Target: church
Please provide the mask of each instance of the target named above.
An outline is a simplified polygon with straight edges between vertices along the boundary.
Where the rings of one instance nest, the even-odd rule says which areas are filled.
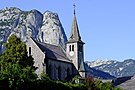
[[[27,49],[28,51],[28,55],[32,55],[32,56],[34,59],[34,66],[37,67],[36,72],[39,77],[41,73],[49,74],[48,75],[49,77],[54,80],[68,80],[66,79],[76,76],[74,75],[78,75],[84,78],[86,77],[86,71],[84,65],[84,48],[83,48],[85,43],[81,40],[81,36],[80,35],[78,26],[76,17],[75,10],[74,11],[74,16],[73,18],[71,32],[70,37],[67,43],[66,44],[66,49],[64,49],[60,46],[57,46],[46,43],[44,43],[37,41],[32,38],[29,38],[26,42]]]

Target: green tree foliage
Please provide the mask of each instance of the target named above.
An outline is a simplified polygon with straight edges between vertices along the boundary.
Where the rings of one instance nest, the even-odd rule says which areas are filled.
[[[6,43],[3,45],[7,48],[6,49],[2,54],[1,57],[1,61],[7,63],[11,62],[9,63],[13,64],[18,64],[22,66],[22,67],[33,66],[34,62],[33,63],[33,58],[31,56],[27,56],[27,54],[26,45],[18,38],[14,35],[12,34],[9,38],[7,43]]]
[[[4,44],[5,48],[6,48],[4,52],[0,55],[0,78],[1,80],[8,79],[9,83],[9,88],[16,89],[16,87],[25,81],[32,80],[36,79],[36,74],[34,73],[35,67],[32,65],[34,64],[32,56],[28,56],[27,54],[26,45],[18,38],[14,35],[11,35],[8,40],[7,43]]]

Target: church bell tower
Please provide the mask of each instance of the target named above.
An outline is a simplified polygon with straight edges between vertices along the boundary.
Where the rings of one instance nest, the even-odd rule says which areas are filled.
[[[83,45],[85,44],[81,39],[81,37],[79,33],[79,30],[76,18],[75,8],[75,4],[74,6],[74,17],[73,18],[71,32],[70,37],[67,43],[66,50],[67,56],[68,56],[71,61],[72,59],[72,62],[77,70],[78,70],[81,77],[85,77],[85,73],[84,60],[84,50]]]

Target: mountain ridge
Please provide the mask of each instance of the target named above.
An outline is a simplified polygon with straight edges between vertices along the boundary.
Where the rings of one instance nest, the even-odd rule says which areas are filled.
[[[96,66],[96,62],[98,61],[93,62],[95,61],[87,62],[86,62],[89,66],[90,67],[94,68],[95,69],[103,71],[109,73],[111,75],[115,76],[116,77],[120,77],[131,76],[135,75],[135,69],[134,71],[135,67],[135,60],[131,59],[127,59],[125,60],[122,62],[121,62],[114,60],[106,60],[108,61],[105,60],[101,60],[101,64],[99,60]],[[104,64],[103,62],[104,61]],[[111,63],[108,63],[109,62]]]
[[[5,43],[11,34],[15,34],[18,37],[23,41],[25,42],[27,38],[28,37],[30,36],[35,39],[41,42],[43,42],[55,45],[59,45],[64,48],[65,48],[65,43],[67,40],[67,38],[61,23],[60,21],[57,13],[54,13],[50,11],[47,11],[43,14],[37,10],[35,9],[28,11],[24,11],[18,8],[14,7],[7,8],[7,7],[5,8],[0,10],[0,54],[4,49],[3,43]],[[45,21],[49,21],[48,24]],[[49,34],[44,34],[47,33]],[[51,37],[48,36],[50,35]],[[43,23],[45,22],[45,24]],[[49,38],[46,38],[47,37]]]

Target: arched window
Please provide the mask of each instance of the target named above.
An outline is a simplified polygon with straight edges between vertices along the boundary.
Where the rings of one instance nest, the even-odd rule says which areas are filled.
[[[60,81],[61,79],[61,67],[59,65],[58,70],[58,77]]]
[[[74,45],[72,45],[72,51],[74,51]]]
[[[31,54],[31,47],[29,47],[29,57]]]
[[[51,79],[52,76],[52,67],[53,66],[49,65],[48,70],[48,74]]]
[[[71,51],[71,45],[69,45],[69,51]]]
[[[53,70],[54,74],[54,78],[57,79],[57,69],[55,64],[54,66],[54,72]]]
[[[70,69],[68,67],[67,69],[67,77],[69,77],[70,73]]]

